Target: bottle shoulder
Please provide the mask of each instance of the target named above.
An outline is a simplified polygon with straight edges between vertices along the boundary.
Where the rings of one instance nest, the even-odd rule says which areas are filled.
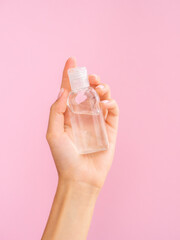
[[[76,97],[78,95],[83,95],[81,94],[88,96],[94,96],[92,95],[98,96],[98,95],[94,88],[90,86],[89,87],[80,89],[78,90],[74,90],[76,91],[71,90],[69,93],[69,96],[67,97],[71,98]]]
[[[92,112],[96,111],[96,112],[100,110],[99,103],[99,97],[96,91],[92,87],[88,87],[88,88],[81,89],[77,91],[72,91],[69,93],[68,100],[68,106],[72,112],[84,112],[88,111],[89,112],[94,111]]]

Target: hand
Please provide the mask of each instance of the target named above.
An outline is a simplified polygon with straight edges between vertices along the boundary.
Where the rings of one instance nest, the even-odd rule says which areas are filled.
[[[67,71],[70,68],[76,67],[76,60],[73,58],[69,58],[66,63],[64,68],[62,80],[62,84],[59,97],[51,107],[50,112],[48,128],[46,137],[50,147],[58,172],[59,178],[65,181],[80,182],[99,188],[102,187],[113,160],[115,147],[118,124],[118,118],[119,112],[117,103],[111,97],[110,90],[108,85],[101,83],[100,78],[95,75],[89,75],[89,81],[91,86],[96,90],[99,95],[104,115],[105,115],[105,121],[109,142],[109,149],[105,151],[94,153],[81,155],[77,153],[73,143],[72,130],[69,116],[67,106],[67,99],[69,91],[71,90],[69,81]]]

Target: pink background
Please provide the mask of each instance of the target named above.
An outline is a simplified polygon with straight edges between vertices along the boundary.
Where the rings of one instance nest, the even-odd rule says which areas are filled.
[[[0,134],[0,240],[29,240],[40,239],[49,213],[57,182],[57,173],[45,137],[50,104],[56,99],[61,79],[61,75],[65,60],[71,55],[76,57],[80,66],[86,66],[90,73],[96,73],[100,75],[103,81],[111,86],[113,97],[118,101],[120,108],[119,132],[116,153],[114,163],[97,203],[88,239],[98,240],[180,240],[180,92],[180,0],[109,0],[103,1],[71,0],[32,0],[27,1],[21,0],[12,1],[0,0],[0,9]]]

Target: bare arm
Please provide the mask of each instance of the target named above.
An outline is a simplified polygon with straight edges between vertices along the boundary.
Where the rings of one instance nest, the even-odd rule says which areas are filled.
[[[46,228],[44,232],[43,240],[52,239],[52,240],[61,239],[67,239],[80,240],[86,239],[91,220],[95,204],[99,191],[99,189],[86,184],[87,183],[80,183],[64,181],[59,180],[58,186],[51,211]]]

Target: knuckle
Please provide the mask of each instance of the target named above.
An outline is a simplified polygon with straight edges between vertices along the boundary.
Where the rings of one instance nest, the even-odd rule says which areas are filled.
[[[106,92],[108,96],[108,98],[111,98],[111,90],[109,85],[107,83],[105,87],[106,91]]]
[[[50,108],[50,112],[54,112],[55,110],[55,104],[52,104]]]
[[[116,110],[114,111],[115,113],[115,115],[119,115],[119,108],[118,104],[116,100],[112,99],[112,109]]]
[[[54,105],[51,105],[50,110],[52,112],[54,108]]]
[[[57,139],[57,135],[50,132],[47,132],[46,137],[47,142],[50,143],[54,140]]]
[[[110,90],[110,86],[108,84],[104,84],[105,88],[109,91]]]
[[[104,86],[103,90],[104,89],[105,91],[109,91],[109,85],[105,83],[100,84]]]
[[[50,135],[48,131],[46,134],[46,138],[47,142],[50,142]]]
[[[118,116],[119,114],[119,106],[117,102],[118,101],[115,101],[115,105],[117,113]]]

